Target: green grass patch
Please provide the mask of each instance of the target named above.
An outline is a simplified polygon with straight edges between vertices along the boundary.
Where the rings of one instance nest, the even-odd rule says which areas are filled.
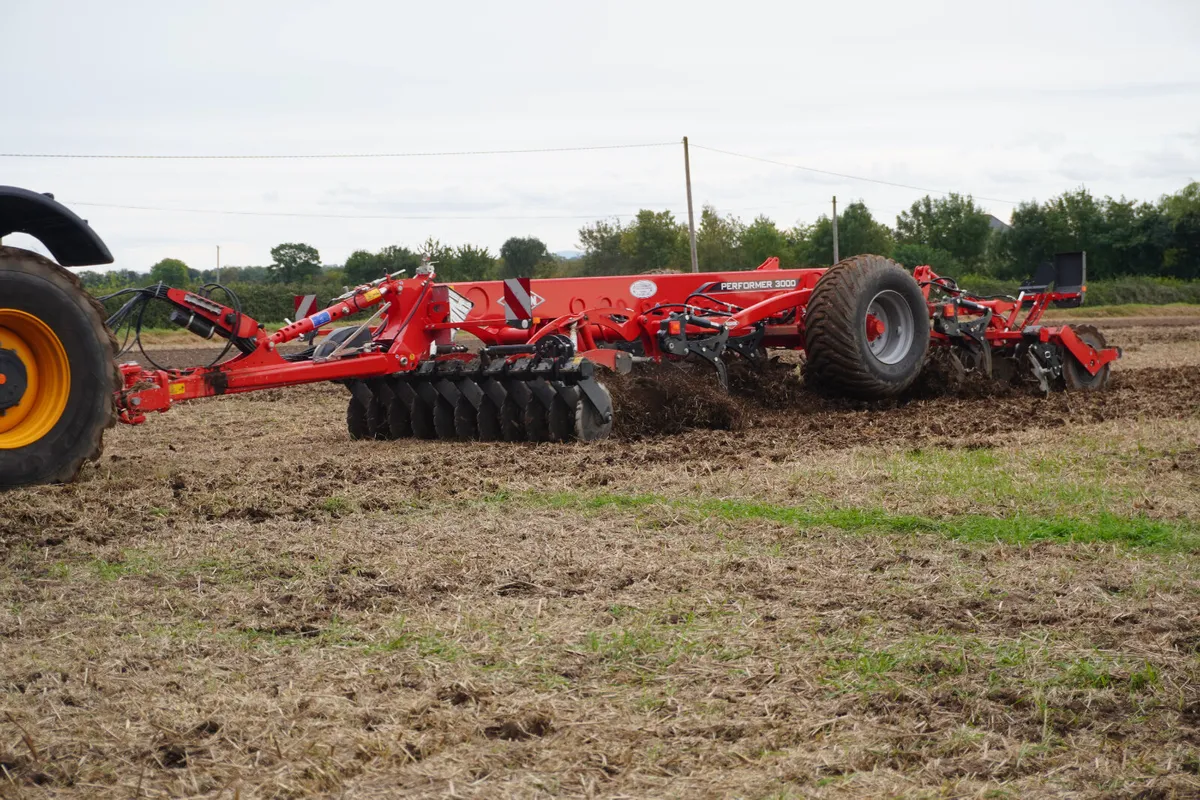
[[[822,644],[834,652],[825,663],[820,681],[836,694],[884,691],[915,685],[927,688],[953,682],[968,674],[985,675],[988,689],[1026,698],[1028,703],[1045,702],[1047,695],[1060,690],[1090,692],[1110,689],[1131,695],[1153,695],[1162,683],[1158,668],[1150,662],[1096,652],[1079,653],[1072,641],[1048,632],[1011,639],[993,639],[949,633],[913,634],[884,644],[856,636],[849,639],[826,638]]]
[[[1083,450],[1061,451],[1040,455],[989,449],[969,449],[919,448],[883,456],[863,454],[857,458],[887,474],[878,490],[880,494],[894,491],[896,483],[913,492],[1005,507],[1019,507],[1035,514],[1064,507],[1072,508],[1076,517],[1102,513],[1118,505],[1131,507],[1140,495],[1140,488],[1123,484],[1114,473],[1112,460],[1101,442],[1080,441]]]
[[[719,500],[674,499],[652,494],[616,494],[540,493],[533,492],[517,494],[502,493],[486,498],[486,502],[522,502],[546,507],[581,511],[614,510],[638,513],[661,509],[690,516],[696,521],[715,518],[732,521],[763,520],[792,525],[800,529],[827,528],[856,533],[909,534],[933,534],[964,541],[995,541],[1018,544],[1040,541],[1071,543],[1111,543],[1133,548],[1168,550],[1192,550],[1200,544],[1196,522],[1159,521],[1143,516],[1125,517],[1103,512],[1081,517],[1063,515],[1049,516],[1019,513],[1002,517],[977,514],[949,515],[937,518],[893,513],[879,507],[811,509],[746,500],[723,499]]]

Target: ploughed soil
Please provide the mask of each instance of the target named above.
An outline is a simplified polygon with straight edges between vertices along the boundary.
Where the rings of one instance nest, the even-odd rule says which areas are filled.
[[[1041,395],[1020,387],[950,386],[933,370],[906,397],[876,405],[830,398],[805,388],[797,359],[757,374],[735,371],[728,396],[707,372],[678,370],[611,380],[621,435],[587,445],[348,440],[344,388],[329,383],[204,400],[108,433],[105,454],[72,485],[27,488],[0,495],[0,797],[1017,797],[1184,798],[1200,796],[1200,538],[1200,327],[1133,326],[1108,337],[1127,349],[1107,392]],[[961,534],[959,527],[1022,519],[1049,519],[1052,538],[1022,542]],[[153,349],[178,366],[210,362],[214,350]],[[1137,544],[1126,529],[1175,530],[1183,538],[1154,546]],[[1101,527],[1116,538],[1072,537]]]

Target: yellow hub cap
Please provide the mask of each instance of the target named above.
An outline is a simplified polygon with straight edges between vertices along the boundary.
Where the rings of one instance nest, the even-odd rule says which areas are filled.
[[[24,368],[25,389],[16,405],[5,409],[0,416],[0,450],[22,448],[37,441],[49,433],[64,413],[70,395],[70,367],[64,347],[55,332],[37,317],[19,310],[0,308],[0,349],[12,351]],[[0,381],[7,383],[7,376],[0,375]]]

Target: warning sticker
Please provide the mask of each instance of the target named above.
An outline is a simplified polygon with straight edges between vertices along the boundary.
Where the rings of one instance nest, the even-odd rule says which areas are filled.
[[[448,291],[448,300],[450,308],[450,321],[456,323],[460,323],[464,322],[475,304],[464,296],[451,288]]]
[[[331,319],[331,314],[327,311],[321,311],[311,317],[312,322],[314,329],[321,326],[329,323]]]
[[[172,396],[177,396],[186,394],[187,388],[185,383],[180,382],[169,383],[169,394]]]
[[[367,291],[363,296],[361,301],[364,303],[368,303],[377,300],[381,296],[381,292],[378,288]]]

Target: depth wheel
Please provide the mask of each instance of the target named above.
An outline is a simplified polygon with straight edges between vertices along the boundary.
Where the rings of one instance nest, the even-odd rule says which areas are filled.
[[[613,413],[611,395],[608,389],[602,384],[595,384],[606,401],[605,407],[597,410],[582,392],[576,409],[575,424],[575,437],[581,441],[594,441],[608,437],[611,433],[613,426]]]
[[[104,324],[104,308],[81,288],[78,278],[50,260],[20,248],[0,247],[0,488],[74,480],[85,460],[98,460],[103,448],[103,432],[117,420],[113,394],[122,385],[114,359],[118,348]]]
[[[1097,391],[1106,388],[1111,378],[1110,364],[1105,364],[1094,376],[1068,351],[1063,348],[1063,376],[1067,391]],[[1071,327],[1079,338],[1097,350],[1107,347],[1106,339],[1097,327],[1090,325],[1080,325]]]

